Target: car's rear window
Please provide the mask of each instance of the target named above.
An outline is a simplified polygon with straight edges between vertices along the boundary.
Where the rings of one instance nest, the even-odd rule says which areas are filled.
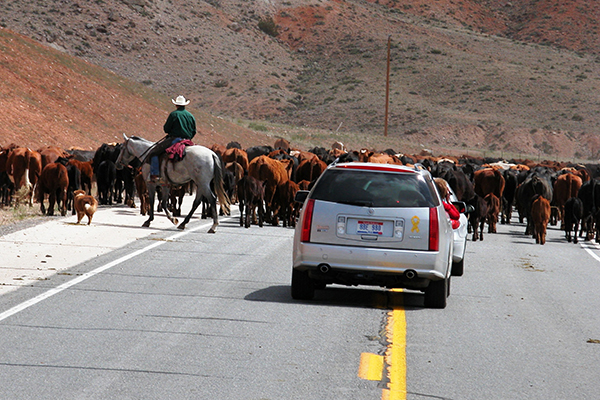
[[[311,196],[313,199],[361,206],[376,207],[432,207],[437,206],[437,199],[432,196],[431,187],[419,174],[399,173],[389,173],[358,170],[342,170],[330,169],[325,172],[314,189]]]

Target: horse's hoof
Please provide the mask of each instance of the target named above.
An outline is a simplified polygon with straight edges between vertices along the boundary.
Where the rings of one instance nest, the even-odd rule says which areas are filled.
[[[146,221],[148,222],[146,222],[141,226],[144,227],[149,227],[150,226],[150,222]]]
[[[174,225],[177,225],[178,223],[178,219],[177,218],[173,218],[172,221]]]
[[[184,230],[185,228],[185,224],[183,223],[181,224],[178,226],[177,225],[177,229]]]
[[[214,234],[215,233],[215,229],[214,228],[210,228],[208,232],[206,233],[210,233]]]

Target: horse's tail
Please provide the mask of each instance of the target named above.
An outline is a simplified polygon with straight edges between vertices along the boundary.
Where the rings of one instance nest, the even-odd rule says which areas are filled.
[[[223,173],[222,165],[221,161],[217,155],[213,153],[214,175],[213,177],[214,181],[214,189],[216,193],[220,206],[222,207],[225,214],[230,214],[230,206],[231,202],[224,188]]]

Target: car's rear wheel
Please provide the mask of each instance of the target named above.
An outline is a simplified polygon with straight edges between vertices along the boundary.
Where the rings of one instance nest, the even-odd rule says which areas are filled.
[[[452,264],[452,273],[451,271],[452,276],[462,276],[464,273],[464,258],[460,261]]]
[[[431,308],[445,308],[447,304],[447,300],[449,289],[449,279],[442,279],[444,280],[431,281],[429,285],[425,291],[425,306]]]
[[[301,271],[293,268],[292,273],[291,288],[291,292],[292,298],[299,300],[309,300],[313,299],[315,291],[315,284],[310,278],[307,271]]]

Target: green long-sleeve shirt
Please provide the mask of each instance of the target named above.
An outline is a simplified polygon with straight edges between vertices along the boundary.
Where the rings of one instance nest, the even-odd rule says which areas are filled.
[[[174,137],[186,139],[192,139],[196,133],[196,122],[194,116],[189,112],[183,108],[178,108],[170,113],[164,125],[164,132],[168,134],[170,137]]]

